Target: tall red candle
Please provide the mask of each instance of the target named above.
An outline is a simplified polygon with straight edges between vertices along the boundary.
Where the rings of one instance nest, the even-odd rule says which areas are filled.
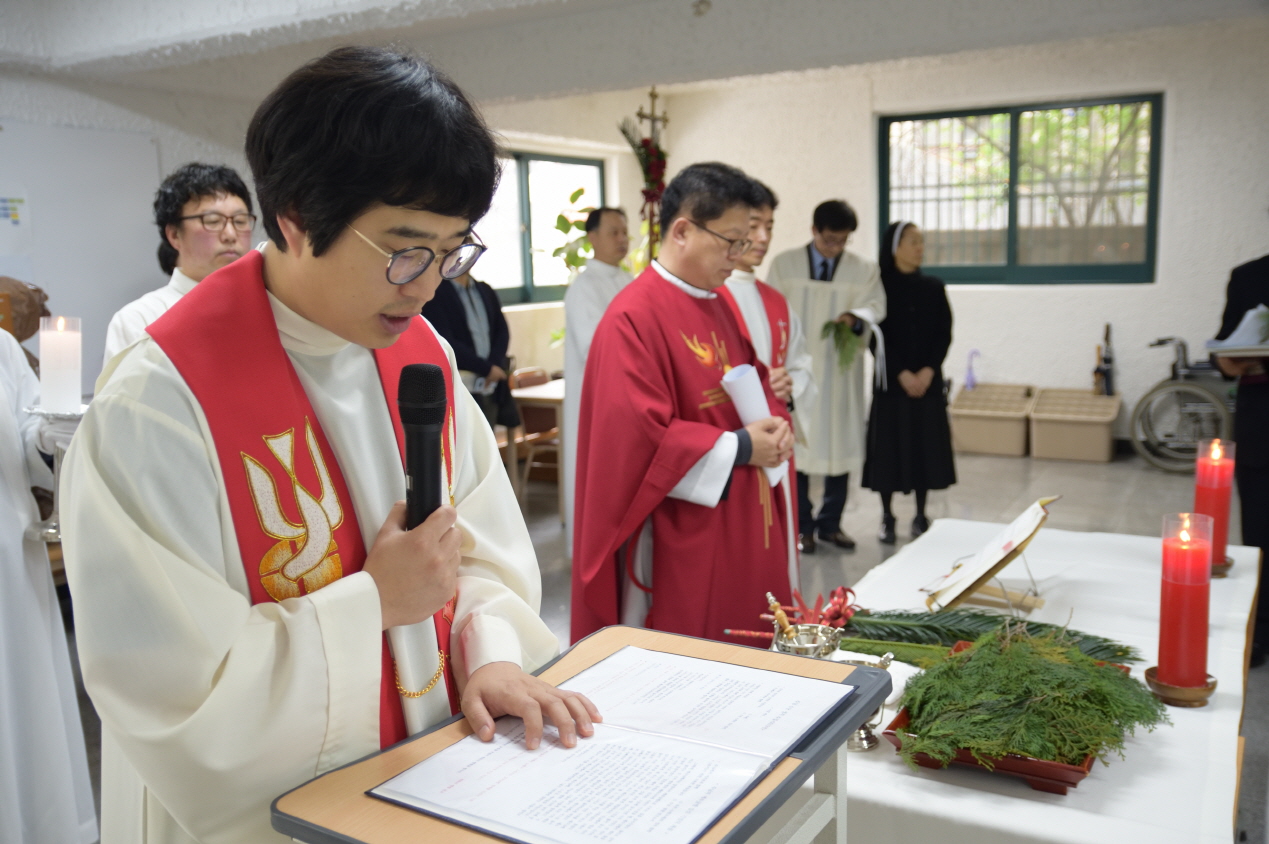
[[[1213,520],[1212,549],[1212,565],[1218,565],[1226,561],[1226,549],[1229,532],[1229,518],[1234,469],[1235,443],[1227,440],[1207,439],[1200,441],[1196,466],[1196,478],[1194,512],[1211,516]]]
[[[1166,516],[1164,520],[1162,581],[1158,681],[1180,687],[1201,687],[1207,684],[1207,653],[1213,519],[1208,515],[1184,513]]]

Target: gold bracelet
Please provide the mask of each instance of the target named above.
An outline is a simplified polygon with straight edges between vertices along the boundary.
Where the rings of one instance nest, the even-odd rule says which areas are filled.
[[[438,651],[439,666],[431,680],[423,690],[416,692],[409,691],[402,686],[399,675],[399,670],[394,659],[394,673],[398,692],[403,696],[407,698],[419,698],[431,691],[437,684],[443,675],[446,661],[446,655],[443,651]]]

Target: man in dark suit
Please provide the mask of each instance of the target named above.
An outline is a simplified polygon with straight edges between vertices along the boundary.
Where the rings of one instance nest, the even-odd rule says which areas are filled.
[[[1260,548],[1263,556],[1269,552],[1269,358],[1231,358],[1219,357],[1214,360],[1225,375],[1239,378],[1234,429],[1234,438],[1238,448],[1235,472],[1241,506],[1242,544]],[[1216,339],[1226,339],[1238,326],[1246,312],[1262,304],[1269,305],[1269,255],[1234,268],[1231,274],[1222,324]],[[1252,666],[1263,664],[1269,643],[1269,597],[1262,593],[1257,610],[1253,643]]]
[[[519,426],[520,419],[510,392],[507,379],[509,331],[497,294],[491,286],[465,274],[456,279],[443,281],[432,300],[423,306],[422,314],[453,348],[457,365],[465,385],[480,405],[491,425]]]

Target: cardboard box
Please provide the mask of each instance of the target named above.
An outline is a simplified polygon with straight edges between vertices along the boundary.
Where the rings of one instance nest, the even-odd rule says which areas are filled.
[[[1028,417],[1034,402],[1034,388],[1027,385],[1001,384],[978,384],[973,390],[961,389],[949,407],[953,446],[957,452],[1016,456],[1026,456],[1028,449]]]
[[[1085,390],[1047,389],[1038,390],[1030,417],[1031,457],[1094,462],[1109,462],[1113,455],[1112,427],[1120,409],[1121,397],[1100,395]]]

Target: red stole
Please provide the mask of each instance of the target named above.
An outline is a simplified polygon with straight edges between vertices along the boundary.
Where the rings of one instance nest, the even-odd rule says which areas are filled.
[[[176,367],[205,414],[213,437],[253,605],[307,595],[343,576],[362,570],[367,552],[352,506],[352,499],[338,463],[308,397],[282,344],[263,280],[263,255],[254,251],[209,276],[147,329]],[[448,358],[433,332],[420,317],[391,347],[373,352],[400,449],[404,441],[396,399],[400,369],[408,363],[430,362],[442,367],[450,408],[454,395]],[[380,705],[381,747],[388,747],[407,735],[386,634],[383,647]],[[453,602],[434,615],[439,646],[448,656]],[[445,675],[452,711],[457,711],[456,688],[447,657]],[[452,455],[447,453],[447,477],[452,478]],[[445,427],[452,430],[452,410]]]
[[[790,594],[783,496],[775,495],[757,467],[733,468],[727,498],[712,508],[667,497],[689,469],[714,446],[721,433],[742,427],[734,406],[721,387],[721,377],[729,367],[752,362],[765,386],[769,376],[721,298],[693,298],[649,268],[614,299],[597,329],[588,355],[578,430],[577,491],[575,503],[571,637],[576,640],[603,626],[619,623],[624,579],[617,552],[651,516],[654,526],[654,557],[652,627],[720,640],[725,627],[748,629],[762,609],[764,593]],[[788,418],[788,410],[766,387],[771,413]]]
[[[784,367],[787,357],[790,321],[787,299],[776,289],[761,281],[755,281],[769,322],[772,351],[770,368]],[[752,342],[752,337],[738,303],[730,289],[725,284],[714,291],[728,304],[744,337]]]

